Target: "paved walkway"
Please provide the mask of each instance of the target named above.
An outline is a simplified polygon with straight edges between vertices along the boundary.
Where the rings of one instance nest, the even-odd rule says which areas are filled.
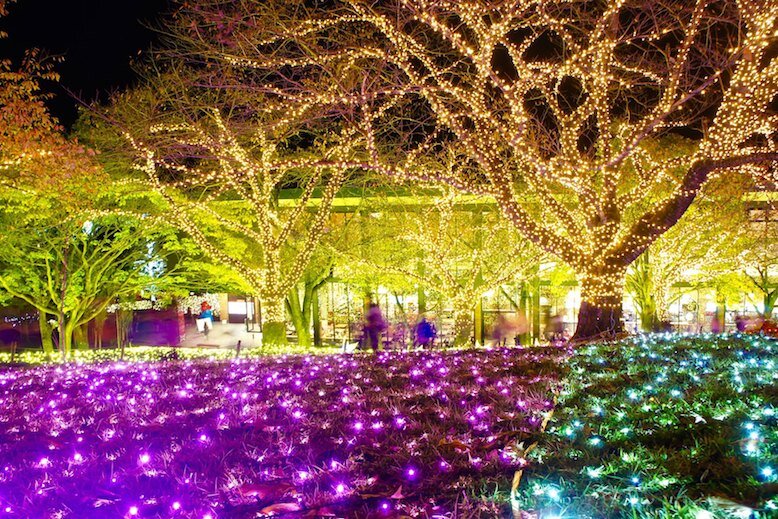
[[[234,349],[240,339],[243,348],[248,348],[259,346],[261,342],[260,334],[247,332],[245,324],[237,324],[216,322],[207,337],[203,334],[197,331],[196,327],[192,326],[187,326],[185,339],[180,343],[179,347],[208,347],[215,348]]]

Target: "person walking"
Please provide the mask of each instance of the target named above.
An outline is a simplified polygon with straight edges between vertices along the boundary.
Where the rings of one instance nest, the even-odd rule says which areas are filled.
[[[364,338],[367,342],[367,345],[372,348],[374,352],[378,351],[380,345],[381,335],[387,327],[387,324],[383,317],[378,304],[374,303],[371,303],[365,317],[364,334]]]
[[[211,307],[207,301],[203,301],[201,304],[201,310],[196,321],[197,328],[199,332],[204,334],[206,338],[213,326],[213,313]]]
[[[425,349],[431,348],[436,337],[436,332],[435,328],[431,322],[427,320],[426,316],[422,316],[421,320],[417,323],[415,331],[415,342],[416,346]]]

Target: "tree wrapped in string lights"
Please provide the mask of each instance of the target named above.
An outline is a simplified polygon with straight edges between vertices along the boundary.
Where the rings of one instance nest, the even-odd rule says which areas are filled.
[[[661,328],[663,323],[670,323],[670,307],[682,297],[683,290],[672,290],[675,284],[682,281],[691,283],[689,290],[698,289],[702,286],[724,288],[726,281],[736,281],[735,286],[740,286],[738,272],[744,264],[742,251],[753,241],[748,218],[747,203],[743,195],[750,187],[747,177],[729,174],[707,184],[705,190],[699,194],[695,203],[683,216],[676,225],[654,242],[631,266],[626,278],[626,289],[631,295],[640,315],[641,327],[645,332]],[[727,274],[735,274],[734,278],[727,279]]]
[[[410,237],[418,244],[427,259],[426,283],[433,280],[447,299],[452,303],[454,324],[453,345],[462,345],[467,342],[473,329],[474,310],[487,290],[499,290],[504,284],[515,284],[528,277],[529,272],[536,271],[542,254],[530,242],[516,237],[514,231],[495,218],[498,214],[478,211],[468,214],[467,209],[457,211],[454,198],[449,196],[443,198],[419,220]]]
[[[535,273],[544,254],[530,242],[517,236],[515,230],[490,206],[476,199],[467,204],[452,191],[434,199],[434,203],[419,211],[397,212],[394,216],[400,220],[398,227],[404,231],[390,238],[398,241],[397,246],[417,251],[424,265],[423,272],[413,265],[391,265],[393,258],[387,258],[387,264],[378,267],[384,270],[399,272],[429,289],[439,292],[451,305],[454,323],[453,344],[460,346],[466,344],[473,332],[474,312],[484,293],[491,290],[500,290],[503,285],[513,285]]]
[[[235,87],[285,101],[293,114],[314,105],[329,106],[332,122],[343,120],[341,106],[360,107],[368,152],[359,165],[409,180],[445,183],[468,192],[493,196],[505,216],[533,243],[562,259],[577,271],[583,285],[577,339],[619,333],[625,269],[682,216],[704,184],[722,171],[736,168],[758,175],[776,161],[775,114],[769,111],[778,90],[778,63],[770,46],[776,31],[777,0],[690,1],[611,0],[597,3],[544,0],[531,1],[335,0],[328,2],[245,2],[186,2],[177,13],[177,26],[185,47],[215,71],[241,69],[243,75],[227,74]],[[649,151],[675,130],[693,138],[690,151],[657,159]],[[457,169],[445,168],[446,149],[460,157]],[[363,81],[347,83],[338,78],[365,72]],[[306,75],[332,81],[304,81]]]
[[[332,135],[325,150],[317,143],[309,143],[303,148],[292,149],[284,130],[290,131],[281,119],[269,118],[266,125],[256,121],[250,126],[232,121],[217,108],[194,108],[190,111],[173,111],[180,122],[156,122],[149,127],[146,142],[127,134],[139,158],[135,167],[146,175],[147,184],[166,201],[166,210],[176,225],[190,235],[204,252],[213,259],[233,269],[260,300],[263,323],[263,341],[268,344],[286,343],[285,299],[300,280],[323,233],[327,231],[333,200],[347,175],[347,169],[341,166],[355,140],[341,140]],[[283,204],[278,192],[285,187],[298,189],[300,193],[292,205]]]
[[[745,269],[745,273],[751,285],[757,289],[762,298],[761,305],[754,305],[766,320],[772,318],[773,312],[778,301],[778,214],[774,203],[770,203],[762,207],[753,209],[755,214],[746,240],[747,244],[741,253],[739,259]]]

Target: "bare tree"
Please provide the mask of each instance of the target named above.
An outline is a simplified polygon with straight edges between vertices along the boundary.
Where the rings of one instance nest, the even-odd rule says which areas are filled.
[[[343,164],[357,139],[342,139],[336,134],[326,135],[326,147],[318,137],[304,146],[295,147],[289,142],[297,135],[277,112],[248,122],[242,117],[230,118],[230,112],[216,102],[214,108],[196,103],[187,107],[179,97],[175,109],[163,110],[155,115],[144,114],[145,128],[139,129],[137,117],[126,136],[136,151],[136,168],[145,174],[145,184],[164,199],[171,222],[191,236],[202,250],[215,260],[233,269],[261,301],[264,343],[277,344],[286,342],[286,323],[285,300],[300,280],[322,235],[327,229],[333,200],[348,174]],[[298,189],[299,196],[292,205],[284,204],[279,195],[282,188]]]
[[[206,65],[218,89],[267,95],[297,115],[317,105],[334,125],[361,117],[367,148],[357,165],[406,179],[442,182],[465,191],[494,196],[506,218],[532,242],[570,264],[581,276],[582,300],[576,337],[580,339],[619,332],[625,270],[645,249],[681,217],[705,183],[721,171],[736,168],[758,174],[776,160],[775,114],[768,109],[778,91],[778,65],[771,46],[776,28],[777,0],[688,1],[618,0],[578,3],[560,0],[422,0],[289,2],[244,0],[239,2],[186,2],[176,15],[177,54]],[[649,151],[673,130],[691,137],[690,151],[658,157]],[[446,168],[447,158],[452,151],[460,158],[457,169]]]
[[[451,194],[442,197],[432,206],[411,220],[411,229],[403,238],[419,247],[425,259],[425,272],[423,277],[409,270],[408,275],[417,278],[418,282],[437,290],[452,304],[454,323],[453,343],[458,346],[467,342],[473,329],[474,310],[483,293],[508,284],[516,284],[536,270],[543,254],[528,241],[515,236],[515,230],[505,225],[495,212],[486,209],[457,207],[457,198]]]

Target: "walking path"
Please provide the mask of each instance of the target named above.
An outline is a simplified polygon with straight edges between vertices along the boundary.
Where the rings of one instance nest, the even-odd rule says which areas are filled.
[[[257,333],[251,333],[246,330],[245,324],[239,324],[215,322],[213,329],[209,333],[207,337],[203,334],[198,332],[196,328],[187,326],[185,339],[181,341],[179,347],[206,347],[228,349],[234,349],[240,340],[242,348],[249,348],[261,345],[261,334]]]

